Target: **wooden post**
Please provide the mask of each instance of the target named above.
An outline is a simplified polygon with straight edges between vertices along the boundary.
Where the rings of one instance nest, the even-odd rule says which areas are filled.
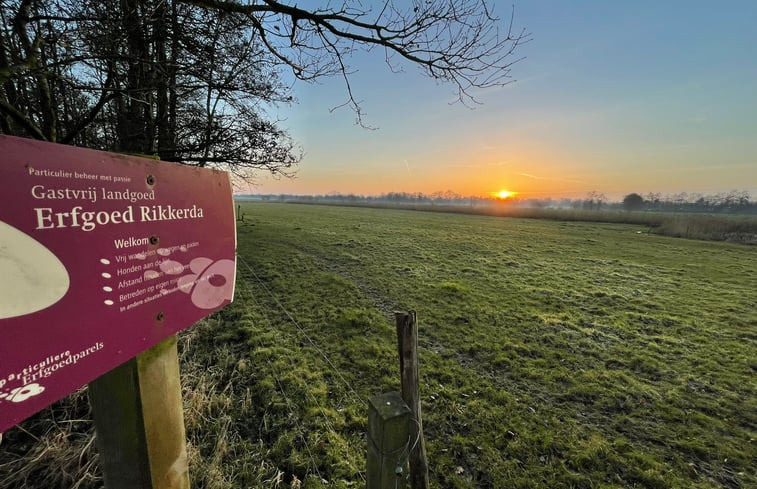
[[[407,456],[411,412],[398,392],[392,392],[373,397],[369,401],[368,428],[368,451],[366,481],[368,489],[402,489],[406,488],[404,473]]]
[[[176,337],[172,336],[157,345],[102,376],[89,384],[89,394],[94,416],[100,459],[107,489],[189,489],[189,480]]]
[[[409,407],[412,413],[412,417],[410,429],[410,477],[412,489],[429,489],[428,467],[422,425],[419,386],[419,369],[417,348],[418,332],[415,310],[407,313],[395,312],[400,362],[400,368],[402,391],[402,397]]]

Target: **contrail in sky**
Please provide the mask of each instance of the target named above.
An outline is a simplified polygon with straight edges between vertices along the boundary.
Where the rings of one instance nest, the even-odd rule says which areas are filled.
[[[413,177],[412,173],[409,167],[409,164],[407,159],[402,160],[404,161],[407,171],[410,177]]]

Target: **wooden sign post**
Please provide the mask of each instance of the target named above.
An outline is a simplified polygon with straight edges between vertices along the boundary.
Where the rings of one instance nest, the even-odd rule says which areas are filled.
[[[101,464],[107,489],[189,489],[189,479],[176,337],[172,336],[162,342],[95,380],[89,384],[89,394],[94,416]]]
[[[233,200],[228,173],[6,136],[0,136],[0,243],[4,244],[0,259],[0,373],[0,433],[89,382],[107,488],[169,489],[189,487],[175,333],[229,304],[234,295],[236,234]]]

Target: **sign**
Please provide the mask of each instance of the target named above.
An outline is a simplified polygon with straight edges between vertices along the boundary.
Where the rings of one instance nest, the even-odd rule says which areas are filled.
[[[235,278],[235,220],[230,180],[224,172],[0,135],[0,433],[169,336],[228,304],[233,298]]]

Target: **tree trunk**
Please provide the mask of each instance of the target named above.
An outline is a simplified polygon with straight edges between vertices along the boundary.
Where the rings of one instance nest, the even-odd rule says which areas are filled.
[[[121,0],[122,21],[127,43],[126,57],[128,64],[125,90],[127,98],[124,102],[125,110],[119,111],[118,136],[118,150],[125,152],[145,153],[149,152],[150,146],[148,139],[148,122],[147,117],[151,110],[150,101],[148,96],[151,88],[147,82],[146,67],[148,56],[146,41],[146,37],[143,31],[143,24],[138,7],[142,3],[138,0]]]

